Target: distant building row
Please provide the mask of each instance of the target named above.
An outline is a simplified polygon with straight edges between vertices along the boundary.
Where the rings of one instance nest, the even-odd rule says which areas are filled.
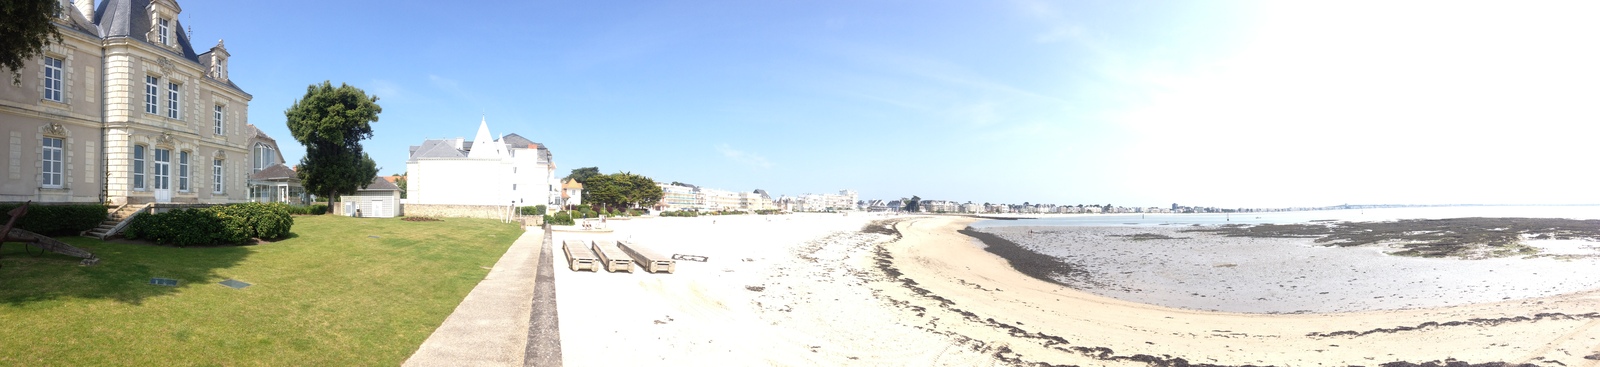
[[[1087,213],[1172,213],[1171,209],[1156,207],[1126,207],[1103,205],[1097,206],[1079,205],[1031,204],[1026,205],[975,203],[970,202],[964,203],[942,200],[921,200],[917,208],[917,212],[932,213],[1018,213],[1030,214],[1035,213],[1041,214],[1050,213],[1064,214]],[[873,200],[865,204],[867,211],[901,211],[905,204],[900,200]]]
[[[666,184],[657,182],[663,193],[663,197],[659,204],[652,208],[658,211],[676,211],[683,210],[706,211],[736,210],[741,211],[772,210],[777,208],[768,194],[763,190],[756,190],[752,192],[737,192],[686,185]]]
[[[686,210],[710,211],[727,210],[751,211],[762,210],[780,210],[794,212],[809,212],[839,210],[857,210],[857,194],[850,190],[843,190],[836,194],[806,194],[795,197],[784,196],[776,199],[772,198],[765,190],[758,189],[750,192],[737,192],[686,185],[657,183],[663,192],[663,199],[654,209],[669,211]]]

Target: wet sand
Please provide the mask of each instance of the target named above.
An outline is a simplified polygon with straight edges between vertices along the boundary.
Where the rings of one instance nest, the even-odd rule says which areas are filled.
[[[997,351],[999,358],[1020,362],[1065,365],[1245,365],[1326,366],[1445,363],[1449,362],[1554,365],[1595,365],[1600,357],[1600,312],[1600,295],[1592,290],[1549,297],[1428,308],[1334,313],[1280,314],[1232,313],[1173,308],[1106,297],[1037,279],[1015,270],[1006,259],[984,250],[984,244],[959,232],[972,220],[953,218],[932,218],[907,221],[895,225],[906,237],[884,246],[905,290],[889,297],[908,301],[905,306],[926,308],[926,316],[946,320],[931,330],[971,339]],[[1153,268],[1176,267],[1150,258]],[[1202,257],[1193,263],[1206,264]]]
[[[1019,269],[974,238],[960,232],[974,219],[955,217],[893,217],[822,215],[663,218],[611,222],[611,234],[558,233],[554,239],[633,239],[663,252],[709,256],[707,263],[681,262],[676,274],[556,272],[563,360],[566,366],[613,365],[964,366],[989,365],[1166,366],[1396,366],[1459,363],[1589,367],[1600,363],[1600,294],[1588,291],[1547,297],[1400,310],[1289,314],[1221,312],[1169,307],[1106,297],[1031,276],[1024,272],[1097,283],[1094,269],[1053,261],[1022,262]],[[1235,264],[1233,275],[1260,276],[1257,270],[1238,269],[1258,265]],[[1010,249],[1019,255],[1028,250],[1026,242]],[[887,218],[892,228],[867,225]],[[1198,270],[1170,266],[1177,274]]]
[[[1448,306],[1552,296],[1600,288],[1600,259],[1589,257],[1565,258],[1516,256],[1474,260],[1396,256],[1384,254],[1399,248],[1381,246],[1331,247],[1313,242],[1311,238],[1224,237],[1213,233],[1186,231],[1187,227],[990,227],[980,231],[1000,238],[986,238],[992,247],[1020,246],[1030,262],[1054,257],[1077,272],[1048,278],[1079,290],[1119,299],[1185,309],[1257,313],[1324,313]],[[1583,253],[1583,244],[1561,244],[1556,253]]]

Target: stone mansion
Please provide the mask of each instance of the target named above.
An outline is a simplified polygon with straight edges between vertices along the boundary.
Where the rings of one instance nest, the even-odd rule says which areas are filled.
[[[55,21],[63,39],[48,46],[43,55],[21,70],[21,82],[0,84],[0,138],[7,143],[1,153],[0,202],[146,203],[151,202],[223,203],[249,201],[258,190],[250,186],[251,175],[283,163],[275,142],[248,123],[247,112],[252,96],[229,80],[229,54],[222,41],[198,54],[178,19],[182,10],[174,0],[91,0],[62,0],[63,10]]]

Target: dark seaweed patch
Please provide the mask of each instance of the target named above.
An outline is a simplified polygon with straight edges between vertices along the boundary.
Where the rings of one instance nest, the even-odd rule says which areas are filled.
[[[1523,235],[1540,238],[1600,240],[1600,220],[1583,220],[1544,218],[1475,218],[1415,219],[1381,222],[1356,222],[1293,224],[1268,224],[1245,226],[1222,226],[1186,229],[1182,232],[1206,232],[1235,237],[1316,238],[1315,242],[1330,246],[1346,247],[1390,243],[1394,243],[1403,248],[1394,255],[1424,257],[1464,257],[1482,254],[1495,256],[1528,255],[1537,251],[1521,245]],[[1489,250],[1484,252],[1474,251],[1480,248]]]

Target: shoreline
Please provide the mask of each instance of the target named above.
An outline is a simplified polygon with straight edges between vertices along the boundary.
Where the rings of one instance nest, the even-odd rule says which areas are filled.
[[[1593,349],[1600,338],[1600,314],[1592,312],[1600,303],[1595,291],[1532,299],[1423,309],[1297,314],[1253,314],[1187,310],[1130,302],[1099,296],[1040,279],[1011,266],[1013,261],[979,246],[980,239],[962,233],[974,219],[924,218],[905,219],[891,225],[904,237],[881,245],[897,279],[903,290],[883,292],[894,305],[916,316],[939,319],[929,330],[986,347],[998,358],[1015,363],[1148,365],[1374,365],[1398,362],[1402,365],[1435,362],[1592,365],[1600,352]]]
[[[1600,289],[1600,262],[1592,258],[1527,255],[1477,259],[1433,258],[1393,255],[1388,252],[1405,250],[1402,245],[1333,246],[1315,238],[1266,236],[1243,237],[1187,228],[1168,228],[1016,226],[958,230],[987,244],[986,250],[1007,259],[1017,270],[1042,280],[1097,295],[1134,302],[1185,309],[1260,314],[1317,314],[1430,308],[1542,298]],[[1539,241],[1530,241],[1525,250],[1541,246]],[[1074,272],[1051,271],[1051,267]]]

